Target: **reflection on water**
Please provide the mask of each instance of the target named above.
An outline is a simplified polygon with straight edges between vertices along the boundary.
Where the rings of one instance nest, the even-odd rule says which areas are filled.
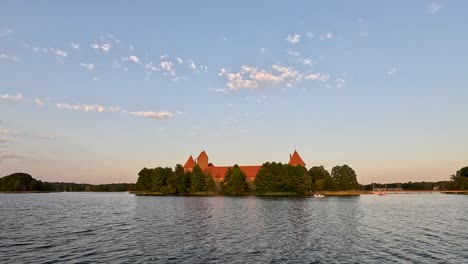
[[[90,262],[95,263],[196,262],[200,263],[215,262],[268,262],[351,263],[374,262],[466,263],[468,256],[468,232],[466,218],[468,214],[468,196],[434,195],[390,195],[383,197],[371,195],[356,197],[298,198],[212,197],[137,197],[129,194],[107,193],[54,193],[50,194],[0,194],[0,259],[2,263]]]

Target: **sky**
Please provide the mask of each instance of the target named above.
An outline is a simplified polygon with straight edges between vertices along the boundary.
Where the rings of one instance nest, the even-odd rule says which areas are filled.
[[[0,176],[22,171],[42,180],[92,183],[135,182],[142,167],[174,166],[205,150],[215,165],[257,165],[267,161],[288,162],[290,155],[296,148],[308,167],[322,165],[329,170],[336,165],[348,164],[357,172],[359,183],[448,180],[459,168],[468,165],[468,51],[468,1],[114,1],[15,1],[0,2]]]

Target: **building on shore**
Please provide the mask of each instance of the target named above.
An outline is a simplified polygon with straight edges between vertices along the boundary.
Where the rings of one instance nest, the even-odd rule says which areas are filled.
[[[205,175],[210,174],[216,182],[222,181],[227,170],[234,166],[216,166],[210,162],[208,156],[204,150],[197,156],[196,160],[190,155],[183,167],[185,171],[193,171],[194,166],[197,165],[199,166]],[[256,176],[262,165],[239,165],[239,167],[246,176],[249,181],[253,181]],[[306,165],[296,150],[290,155],[290,159],[287,165],[300,166],[304,166]]]

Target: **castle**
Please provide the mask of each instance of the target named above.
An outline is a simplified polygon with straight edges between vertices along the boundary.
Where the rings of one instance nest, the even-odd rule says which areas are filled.
[[[196,160],[190,155],[187,161],[183,167],[185,172],[192,171],[195,165],[199,166],[205,175],[210,174],[216,182],[222,181],[227,170],[234,166],[216,166],[212,163],[209,162],[208,156],[204,150],[198,156]],[[239,167],[246,176],[248,180],[253,181],[261,167],[261,165],[241,166],[239,164]],[[290,156],[289,165],[298,166],[305,166],[304,162],[296,150]]]

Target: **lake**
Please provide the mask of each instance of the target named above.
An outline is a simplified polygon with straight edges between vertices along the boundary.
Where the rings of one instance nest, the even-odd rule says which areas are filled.
[[[435,194],[364,195],[353,197],[300,198],[218,197],[180,197],[170,196],[150,197],[136,196],[126,193],[43,193],[39,194],[0,194],[0,263],[166,263],[381,263],[468,263],[468,196]]]

